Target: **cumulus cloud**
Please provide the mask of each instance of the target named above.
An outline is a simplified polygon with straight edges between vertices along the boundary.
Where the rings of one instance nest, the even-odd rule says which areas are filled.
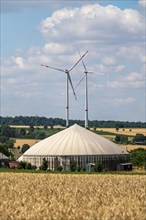
[[[123,77],[119,77],[118,80],[110,81],[107,82],[106,86],[109,88],[113,88],[118,89],[116,88],[120,89],[119,88],[125,89],[124,88],[130,89],[131,88],[144,88],[145,84],[144,82],[144,78],[143,74],[135,72],[129,74],[128,75]]]
[[[116,73],[117,72],[122,72],[120,71],[124,70],[125,66],[123,65],[118,65],[114,67]]]
[[[143,32],[144,26],[143,19],[139,12],[135,10],[129,9],[122,10],[117,7],[110,5],[104,7],[100,5],[96,4],[92,4],[90,5],[86,5],[80,8],[66,8],[59,10],[55,12],[49,17],[43,20],[40,25],[40,29],[43,34],[50,39],[54,39],[60,41],[62,41],[65,37],[65,40],[70,39],[78,39],[83,40],[87,39],[94,40],[102,37],[103,40],[106,39],[110,40],[114,38],[116,41],[118,36],[118,41],[127,38],[128,35],[133,41],[137,34],[141,38],[139,34]]]
[[[145,62],[146,60],[145,50],[142,48],[145,46],[144,43],[144,41],[141,47],[137,46],[139,45],[135,45],[123,46],[119,47],[118,51],[116,52],[117,56],[122,57],[120,58],[125,59],[129,61],[136,61]]]
[[[116,60],[115,62],[115,58],[111,57],[104,57],[102,60],[103,64],[107,65],[111,65],[115,64]]]

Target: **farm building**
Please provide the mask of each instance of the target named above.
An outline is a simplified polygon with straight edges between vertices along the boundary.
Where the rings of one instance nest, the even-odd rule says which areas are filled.
[[[0,167],[9,167],[9,161],[10,161],[8,157],[2,153],[0,153]]]
[[[132,163],[120,163],[122,164],[117,164],[117,171],[132,171]]]
[[[114,143],[99,135],[80,126],[76,124],[72,126],[39,142],[34,145],[23,154],[18,160],[19,161],[23,160],[29,162],[33,165],[39,166],[42,165],[43,158],[47,158],[49,169],[56,170],[60,166],[62,166],[64,170],[69,170],[71,161],[76,161],[78,168],[85,169],[87,164],[91,163],[95,163],[99,160],[102,164],[103,168],[110,170],[116,170],[116,164],[128,162],[129,153],[125,151]]]

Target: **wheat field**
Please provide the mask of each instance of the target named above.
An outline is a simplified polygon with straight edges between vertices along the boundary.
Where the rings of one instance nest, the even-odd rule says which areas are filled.
[[[18,147],[19,146],[21,147],[25,144],[29,144],[27,145],[32,146],[40,141],[41,140],[35,139],[15,139],[16,143],[15,141],[14,147]]]
[[[102,131],[100,130],[105,131],[118,134],[128,135],[135,136],[137,134],[141,134],[146,135],[146,128],[124,128],[124,130],[123,132],[123,128],[120,128],[118,131],[118,133],[115,128],[96,128],[96,131]]]
[[[145,198],[146,194],[145,190],[146,184],[146,177],[138,175],[92,175],[84,174],[86,175],[66,174],[40,174],[0,173],[0,219],[3,220],[79,220],[146,220],[146,202]]]

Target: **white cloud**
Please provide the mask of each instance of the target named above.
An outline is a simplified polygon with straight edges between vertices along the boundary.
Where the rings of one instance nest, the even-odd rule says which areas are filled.
[[[124,89],[128,88],[127,89],[133,88],[137,89],[135,88],[144,88],[145,84],[144,79],[145,81],[143,74],[137,73],[138,72],[135,72],[131,73],[128,75],[127,76],[118,78],[118,80],[114,81],[116,80],[112,81],[108,81],[106,85],[109,88],[121,89],[120,88]]]
[[[116,105],[122,105],[134,103],[136,102],[136,99],[132,97],[127,97],[129,98],[116,98],[112,100],[112,103]]]
[[[43,48],[43,52],[46,54],[51,54],[49,53],[54,54],[58,54],[56,55],[60,54],[64,54],[68,52],[68,49],[65,44],[53,43],[49,43],[45,44]]]
[[[25,62],[23,58],[21,57],[11,57],[12,61],[18,66],[18,68],[22,69],[20,68],[24,69],[25,67]]]
[[[115,71],[116,72],[120,72],[125,69],[125,66],[123,65],[118,65],[114,67]]]
[[[111,57],[104,57],[102,60],[103,64],[107,65],[111,65],[115,64],[116,60],[115,62],[115,58]]]
[[[143,49],[145,45],[144,46],[144,41],[141,47],[138,45],[122,46],[120,47],[116,53],[117,56],[120,57],[125,60],[132,61],[144,62],[146,61],[145,50]]]
[[[47,39],[53,39],[59,41],[65,40],[66,42],[71,39],[78,40],[80,39],[80,42],[85,40],[90,39],[91,42],[98,39],[103,41],[105,40],[110,41],[111,39],[115,39],[114,43],[118,43],[118,42],[123,40],[128,37],[133,41],[138,33],[140,39],[144,28],[144,22],[142,17],[137,10],[128,9],[122,10],[117,7],[110,5],[104,7],[97,4],[92,4],[90,5],[86,5],[80,8],[66,8],[59,10],[55,12],[49,17],[43,20],[40,25],[40,29],[43,34],[49,38]]]

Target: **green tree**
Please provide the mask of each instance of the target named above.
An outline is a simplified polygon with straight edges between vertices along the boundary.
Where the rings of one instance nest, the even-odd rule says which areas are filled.
[[[118,144],[120,141],[120,135],[116,135],[115,140]]]
[[[9,138],[3,135],[4,136],[0,136],[0,143],[6,143],[7,140],[8,142]]]
[[[34,131],[34,126],[30,126],[29,129],[29,133],[35,132]]]
[[[14,140],[16,139],[8,139],[6,142],[7,147],[9,148],[13,148],[16,141]]]
[[[15,128],[11,128],[10,126],[6,125],[2,125],[0,131],[1,129],[0,134],[1,132],[1,136],[11,137],[15,137]]]
[[[22,136],[22,137],[26,135],[26,129],[22,128],[20,130],[20,136]]]
[[[103,167],[102,169],[102,163],[99,161],[95,163],[95,167],[94,168],[95,172],[102,172]]]
[[[124,135],[116,135],[115,140],[117,143],[126,144],[128,144],[129,143],[128,138],[128,136]]]
[[[41,131],[43,132],[37,132],[35,137],[38,139],[43,139],[47,136],[45,136],[45,132]]]
[[[130,153],[130,162],[135,166],[140,167],[145,166],[146,160],[146,149],[142,148],[139,148],[137,149],[132,150],[128,153]]]
[[[20,161],[19,164],[19,169],[30,169],[28,170],[36,169],[36,166],[34,166],[30,163],[25,161]]]
[[[70,162],[70,170],[72,171],[76,171],[77,169],[77,162],[73,160]]]
[[[25,168],[26,169],[27,169],[31,170],[32,168],[32,164],[30,163],[26,163]]]
[[[6,144],[4,144],[0,143],[0,153],[2,153],[8,157],[11,157],[9,156],[13,157],[13,155],[10,151],[9,153],[9,150]]]
[[[20,161],[19,164],[19,169],[26,169],[26,163],[28,163],[24,161]]]
[[[136,135],[133,139],[134,144],[135,142],[139,142],[143,143],[146,139],[146,137],[142,134],[136,134]]]
[[[45,157],[44,159],[43,157],[43,162],[41,166],[38,168],[41,170],[47,170],[48,168],[48,162]]]
[[[22,154],[23,153],[27,151],[30,147],[28,144],[24,144],[21,149]]]
[[[128,136],[124,135],[121,135],[120,138],[120,143],[123,144],[128,144]]]

